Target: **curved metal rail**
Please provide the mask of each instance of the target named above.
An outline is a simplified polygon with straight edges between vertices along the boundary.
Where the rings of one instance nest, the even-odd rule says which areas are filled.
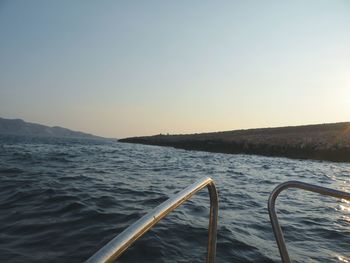
[[[281,258],[283,263],[291,263],[289,256],[285,243],[284,237],[280,226],[278,220],[275,209],[275,205],[276,199],[281,192],[289,188],[296,188],[325,195],[330,196],[337,198],[349,200],[350,202],[350,193],[348,193],[328,188],[314,185],[297,181],[288,181],[277,186],[271,193],[268,202],[268,209],[271,222],[273,230],[279,250]]]
[[[200,180],[181,191],[161,204],[134,223],[113,239],[86,261],[86,263],[97,263],[112,262],[118,258],[123,252],[139,238],[149,230],[163,218],[190,198],[199,191],[205,187],[207,187],[210,195],[210,204],[209,227],[207,255],[206,263],[215,263],[217,230],[218,210],[218,200],[217,191],[214,182],[211,178],[207,177]]]

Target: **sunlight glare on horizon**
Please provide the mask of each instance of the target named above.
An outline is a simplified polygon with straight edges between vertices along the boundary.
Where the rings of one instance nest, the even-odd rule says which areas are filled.
[[[192,133],[250,128],[349,121],[350,111],[349,75],[350,63],[350,3],[346,1],[215,1],[126,1],[13,1],[0,2],[0,118],[18,118],[47,125],[56,125],[109,137],[120,137],[166,133]]]

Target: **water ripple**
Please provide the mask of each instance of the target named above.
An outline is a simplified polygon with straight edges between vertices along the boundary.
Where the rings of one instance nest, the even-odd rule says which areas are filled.
[[[267,212],[266,205],[269,193],[277,184],[289,180],[299,180],[350,192],[350,165],[348,164],[241,155],[231,155],[189,151],[158,147],[86,140],[0,137],[0,262],[82,262],[124,229],[170,196],[201,177],[210,176],[217,182],[220,208],[218,235],[217,262],[279,262],[279,257]],[[282,193],[277,202],[278,213],[293,262],[349,262],[350,254],[348,245],[350,241],[350,203],[345,200],[336,200],[297,190],[289,190]],[[202,191],[157,225],[120,258],[120,262],[203,262],[205,258],[209,207],[208,193]]]

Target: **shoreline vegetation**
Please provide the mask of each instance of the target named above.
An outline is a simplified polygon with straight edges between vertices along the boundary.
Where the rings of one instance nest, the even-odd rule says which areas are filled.
[[[281,127],[275,128],[264,128],[218,132],[180,135],[165,135],[161,134],[152,136],[132,137],[118,140],[119,142],[143,144],[149,145],[166,146],[188,150],[204,151],[211,152],[233,154],[250,154],[277,157],[286,157],[296,159],[305,159],[322,160],[338,162],[350,162],[350,122],[343,122],[339,123]]]

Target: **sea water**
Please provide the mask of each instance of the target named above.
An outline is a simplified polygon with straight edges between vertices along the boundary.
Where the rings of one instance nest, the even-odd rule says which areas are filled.
[[[217,262],[279,262],[280,260],[267,211],[267,201],[270,193],[277,184],[290,180],[297,180],[345,191],[350,191],[350,164],[341,163],[273,158],[250,155],[236,155],[190,151],[162,147],[120,143],[112,141],[2,136],[0,140],[0,262],[83,262],[121,231],[171,196],[202,177],[210,176],[215,180],[219,195],[219,215],[217,245]],[[297,190],[286,190],[277,200],[277,210],[292,262],[350,262],[350,204],[345,200],[339,200]],[[120,258],[120,262],[205,262],[209,206],[208,193],[204,188],[200,193],[169,215],[139,240]]]

